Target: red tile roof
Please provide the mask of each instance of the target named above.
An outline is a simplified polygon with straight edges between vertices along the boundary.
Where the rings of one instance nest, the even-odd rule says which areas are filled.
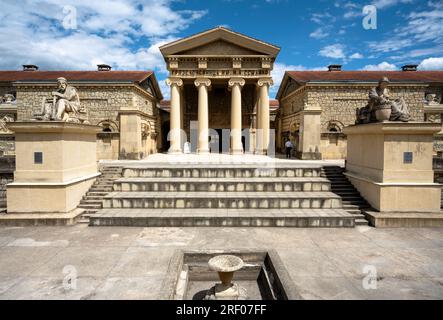
[[[388,77],[393,82],[417,82],[432,83],[434,82],[443,83],[443,71],[331,71],[288,71],[287,74],[296,81],[302,83],[309,82],[348,81],[354,82],[363,81],[377,82],[384,76]]]
[[[142,82],[151,76],[154,72],[150,71],[74,71],[0,71],[0,81],[8,82],[23,81],[56,81],[56,78],[63,77],[70,81],[116,82],[122,81],[123,82],[134,82],[138,83]]]
[[[279,102],[278,100],[270,99],[270,106],[273,107],[279,107]]]

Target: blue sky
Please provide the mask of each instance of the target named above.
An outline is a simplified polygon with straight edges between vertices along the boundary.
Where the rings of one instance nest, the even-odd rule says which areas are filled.
[[[164,43],[221,25],[231,29],[282,47],[273,75],[276,85],[272,90],[274,95],[285,70],[320,70],[332,63],[343,64],[344,70],[396,70],[404,64],[415,63],[423,70],[443,69],[443,0],[370,0],[366,1],[346,0],[205,0],[114,0],[110,1],[72,0],[0,0],[0,69],[19,70],[22,64],[30,63],[39,65],[42,70],[95,70],[98,63],[108,63],[118,70],[138,70],[153,69],[161,82],[162,91],[168,97],[168,90],[164,83],[167,73],[158,47]],[[377,28],[366,30],[362,23],[364,18],[363,9],[364,5],[374,5],[377,10]]]

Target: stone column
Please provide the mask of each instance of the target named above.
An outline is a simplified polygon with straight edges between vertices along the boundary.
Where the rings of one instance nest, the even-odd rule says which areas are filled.
[[[197,88],[198,86],[198,143],[197,152],[200,154],[204,154],[209,153],[209,141],[208,108],[208,89],[211,85],[211,81],[206,78],[197,78],[194,83]]]
[[[256,120],[255,139],[255,146],[254,153],[261,153],[257,151],[260,150],[261,150],[261,140],[260,136],[261,132],[260,111],[259,107],[260,103],[260,99],[259,97],[258,90],[256,90],[257,94],[257,100],[255,105],[256,115],[255,122]]]
[[[242,137],[242,110],[241,112],[242,104],[241,91],[243,86],[245,85],[245,80],[241,78],[233,78],[229,80],[229,86],[232,92],[231,97],[231,154],[243,154]]]
[[[257,84],[259,88],[259,115],[260,119],[258,121],[260,125],[260,130],[258,130],[259,143],[258,144],[258,153],[266,154],[268,149],[270,132],[269,133],[270,125],[270,116],[269,93],[269,87],[273,85],[272,78],[263,78],[258,80]]]
[[[179,78],[168,78],[166,81],[167,85],[171,87],[170,113],[170,146],[169,153],[182,153],[181,138],[181,108],[180,87],[183,86],[183,81]]]

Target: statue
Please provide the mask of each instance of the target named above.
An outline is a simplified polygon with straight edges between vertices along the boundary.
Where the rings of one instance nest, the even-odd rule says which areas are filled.
[[[425,99],[425,104],[428,105],[439,105],[440,103],[440,97],[436,95],[438,94],[434,94],[428,93],[430,94],[426,94]]]
[[[87,123],[86,116],[86,111],[81,107],[78,93],[75,87],[69,85],[65,78],[57,78],[58,90],[51,93],[51,98],[45,98],[42,103],[41,113],[33,115],[35,120],[40,120],[51,121],[49,120],[81,123]]]
[[[397,121],[408,122],[410,118],[407,106],[403,98],[391,100],[389,91],[387,87],[390,83],[388,78],[384,77],[379,82],[378,86],[370,90],[368,105],[363,108],[356,109],[356,124],[360,124],[385,121]]]
[[[16,102],[15,96],[13,94],[7,93],[9,94],[6,94],[2,97],[0,97],[0,102],[6,104],[12,104]]]
[[[14,122],[15,121],[13,117],[9,115],[5,115],[1,118],[0,119],[0,132],[3,133],[11,133],[11,132],[7,127],[6,123],[10,122]]]

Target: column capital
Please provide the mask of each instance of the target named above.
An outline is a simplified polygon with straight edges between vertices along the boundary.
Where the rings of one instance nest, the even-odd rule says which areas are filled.
[[[257,83],[258,86],[261,87],[265,85],[269,86],[269,87],[273,85],[274,83],[272,78],[262,78],[258,80]]]
[[[183,86],[183,80],[181,78],[171,77],[166,80],[166,84],[169,86],[175,86],[179,87]]]
[[[241,78],[231,78],[228,82],[229,87],[234,87],[236,85],[240,85],[238,86],[243,87],[245,84],[245,79]]]
[[[211,80],[207,78],[197,78],[194,82],[195,86],[198,87],[202,86],[209,87],[211,86]]]

